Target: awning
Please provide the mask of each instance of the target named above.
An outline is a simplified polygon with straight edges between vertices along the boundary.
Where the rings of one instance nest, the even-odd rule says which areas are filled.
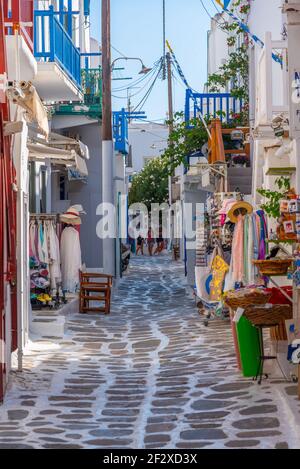
[[[48,138],[49,132],[48,116],[47,115],[46,109],[42,103],[36,90],[34,86],[29,82],[20,82],[18,87],[15,86],[8,88],[7,92],[8,96],[14,104],[18,105],[26,110],[27,117],[29,121],[33,121],[37,123],[40,131],[46,138]]]
[[[49,138],[48,146],[54,146],[58,148],[73,150],[79,155],[84,158],[88,160],[89,158],[89,151],[88,147],[84,143],[79,140],[74,139],[69,137],[52,132],[51,131]]]
[[[44,144],[32,142],[28,142],[27,147],[29,151],[29,161],[36,161],[45,162],[45,160],[50,160],[50,162],[54,164],[63,165],[68,168],[76,170],[81,176],[88,176],[88,171],[86,163],[84,159],[80,156],[73,150],[65,150],[58,148],[52,147]]]

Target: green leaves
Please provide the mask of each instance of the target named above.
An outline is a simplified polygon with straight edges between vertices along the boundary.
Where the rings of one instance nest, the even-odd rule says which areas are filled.
[[[249,78],[249,68],[247,47],[244,43],[241,47],[237,48],[235,52],[230,52],[228,61],[220,67],[218,72],[210,75],[208,78],[207,85],[210,92],[220,92],[227,87],[230,82],[231,86],[231,95],[237,98],[243,99],[246,104],[249,100],[248,82]],[[234,39],[229,38],[228,40],[234,44]]]
[[[188,155],[201,150],[202,146],[207,142],[207,133],[203,124],[200,118],[191,119],[189,123],[192,128],[187,128],[187,124],[185,122],[183,113],[176,113],[173,122],[174,129],[170,136],[168,147],[162,155],[163,163],[166,172],[171,175],[177,167],[182,164],[187,165],[186,159]]]
[[[280,216],[280,201],[285,197],[286,193],[290,188],[290,178],[281,176],[283,177],[276,178],[275,183],[280,190],[281,191],[273,191],[266,189],[257,189],[257,192],[268,200],[267,202],[261,205],[262,209],[271,217],[278,219]]]

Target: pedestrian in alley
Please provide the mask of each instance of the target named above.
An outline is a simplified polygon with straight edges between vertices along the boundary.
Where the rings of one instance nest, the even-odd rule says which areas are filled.
[[[141,252],[141,254],[144,255],[144,238],[140,237],[142,236],[140,234],[137,239],[137,244],[136,255],[140,254],[139,253],[140,250]]]
[[[153,253],[153,249],[155,241],[152,235],[152,231],[151,228],[149,228],[147,236],[147,243],[149,255],[150,256],[152,257]]]
[[[160,227],[159,233],[159,237],[157,238],[156,239],[157,246],[156,249],[154,253],[154,255],[159,254],[163,251],[164,247],[164,238],[162,236],[162,230]]]

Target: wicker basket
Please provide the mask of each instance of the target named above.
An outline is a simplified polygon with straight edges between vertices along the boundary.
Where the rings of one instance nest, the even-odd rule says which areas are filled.
[[[261,275],[286,275],[289,268],[293,261],[293,259],[271,259],[269,260],[253,260],[253,264],[257,266]]]
[[[244,314],[249,321],[255,326],[266,325],[264,326],[275,327],[282,324],[287,319],[292,319],[292,305],[272,305],[272,308],[258,307],[254,307],[252,306],[245,309]]]
[[[228,307],[232,309],[236,309],[240,307],[245,308],[252,305],[264,305],[268,302],[271,297],[272,292],[266,292],[265,290],[255,289],[240,289],[242,290],[232,291],[227,293],[224,297],[224,301]]]

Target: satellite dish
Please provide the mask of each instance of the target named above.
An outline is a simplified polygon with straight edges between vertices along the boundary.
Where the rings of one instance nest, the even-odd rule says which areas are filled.
[[[206,143],[202,146],[201,151],[202,153],[205,158],[209,157],[208,156],[208,143]]]

